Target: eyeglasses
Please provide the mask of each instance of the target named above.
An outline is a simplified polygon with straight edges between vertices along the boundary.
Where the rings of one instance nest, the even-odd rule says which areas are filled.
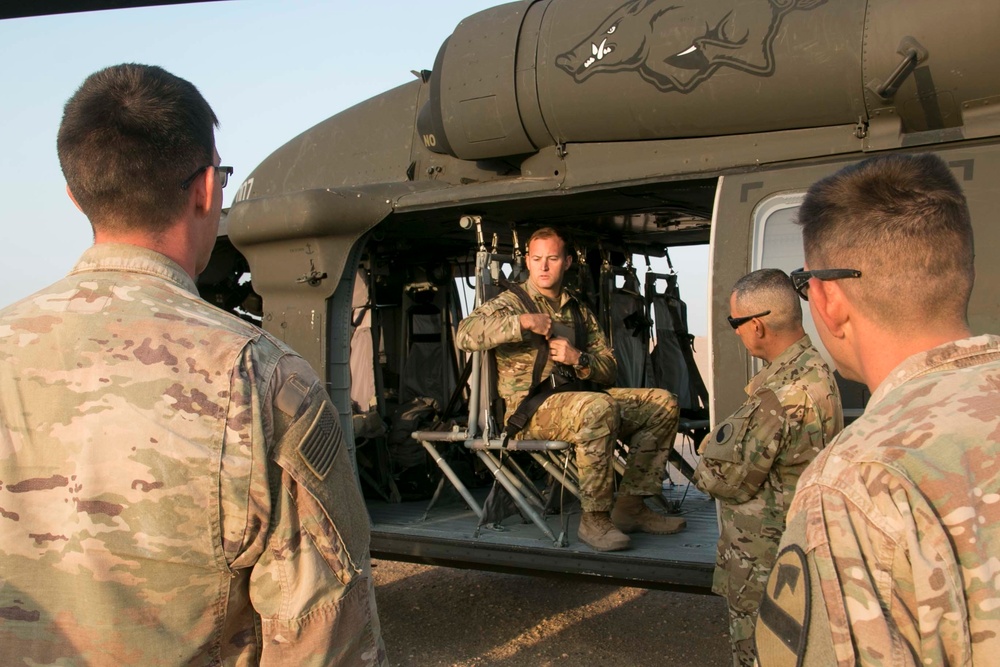
[[[744,324],[752,320],[753,319],[765,316],[772,312],[768,310],[757,314],[735,318],[727,315],[727,320],[734,331]]]
[[[182,182],[181,181],[180,188],[185,191],[201,173],[210,168],[214,168],[220,179],[221,188],[227,187],[229,177],[234,173],[234,168],[230,166],[224,166],[206,165],[199,168]]]
[[[798,294],[803,300],[808,301],[808,296],[809,282],[810,278],[815,278],[822,281],[827,281],[851,278],[858,278],[862,276],[861,271],[853,269],[831,269],[805,270],[801,268],[790,274],[793,287]]]

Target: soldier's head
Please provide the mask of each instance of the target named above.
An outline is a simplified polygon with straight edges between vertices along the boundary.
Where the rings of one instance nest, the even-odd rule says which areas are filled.
[[[754,356],[770,361],[803,335],[801,304],[788,275],[779,269],[761,269],[743,276],[734,286],[731,293],[729,322],[749,352]]]
[[[558,231],[550,227],[544,227],[534,232],[528,240],[527,251],[527,266],[529,273],[529,279],[538,291],[547,296],[554,297],[559,293],[566,270],[571,266],[572,260],[566,240]]]
[[[819,334],[844,377],[865,382],[873,390],[894,366],[913,354],[968,335],[967,309],[974,281],[973,233],[967,201],[949,167],[937,156],[926,154],[880,156],[845,168],[811,186],[799,212],[806,261],[805,272],[791,276],[803,298],[807,298]]]
[[[967,201],[951,171],[942,159],[931,154],[878,156],[847,167],[811,186],[798,214],[808,270],[848,269],[861,273],[856,278],[846,272],[832,276],[795,278],[804,297],[820,283],[834,281],[855,307],[872,320],[891,330],[931,326],[938,322],[967,321],[967,308],[974,280],[973,234]]]
[[[57,151],[70,194],[97,232],[121,233],[125,232],[162,233],[181,215],[195,193],[206,188],[208,179],[215,179],[213,196],[221,212],[221,187],[229,175],[218,169],[219,161],[215,146],[214,129],[219,124],[215,113],[194,85],[156,66],[124,64],[101,70],[89,76],[66,104],[57,139]]]

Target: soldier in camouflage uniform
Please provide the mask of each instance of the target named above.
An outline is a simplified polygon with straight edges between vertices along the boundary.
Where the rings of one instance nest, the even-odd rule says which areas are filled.
[[[0,662],[5,665],[386,665],[370,572],[368,519],[334,409],[316,375],[302,358],[261,330],[200,300],[193,279],[207,264],[217,233],[228,169],[220,166],[214,140],[215,114],[194,86],[156,67],[123,64],[91,75],[66,105],[57,147],[70,195],[92,222],[96,241],[66,278],[0,312]]]
[[[812,186],[800,210],[807,269],[792,274],[793,282],[808,301],[819,332],[843,376],[866,383],[872,393],[864,414],[818,457],[802,477],[788,517],[788,525],[760,610],[755,636],[761,665],[996,665],[1000,649],[1000,336],[970,336],[966,312],[974,281],[973,234],[966,199],[946,163],[931,154],[875,157],[844,169]]]
[[[844,427],[840,395],[832,373],[803,330],[801,306],[787,274],[777,269],[763,269],[744,276],[735,284],[730,297],[730,323],[750,354],[768,363],[746,386],[747,400],[734,414],[716,426],[699,447],[701,458],[695,472],[695,485],[720,501],[721,532],[712,591],[727,599],[734,667],[748,667],[754,664],[753,629],[764,587],[775,559],[786,516],[800,475],[826,444]]]
[[[606,392],[569,391],[548,396],[520,434],[520,438],[561,440],[574,443],[583,511],[578,536],[584,542],[599,552],[628,549],[628,533],[638,531],[665,535],[683,529],[684,519],[662,516],[646,506],[643,498],[661,494],[667,459],[676,435],[680,411],[675,397],[668,390],[607,388]],[[531,313],[512,291],[508,291],[478,308],[460,323],[455,342],[467,351],[496,349],[499,392],[505,401],[509,419],[530,390],[537,348],[532,344],[532,334],[543,336],[550,356],[540,377],[547,378],[558,363],[571,368],[576,377],[607,386],[615,381],[616,367],[614,355],[591,310],[562,288],[563,275],[572,262],[565,241],[555,229],[542,228],[529,239],[527,265],[530,277],[523,286],[539,312]],[[616,438],[629,443],[629,460],[616,503],[613,486],[613,448]],[[570,341],[574,328],[571,301],[578,302],[586,331],[586,349],[577,349]]]

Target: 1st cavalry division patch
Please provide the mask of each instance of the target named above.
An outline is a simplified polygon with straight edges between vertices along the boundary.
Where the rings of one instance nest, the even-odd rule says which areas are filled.
[[[761,665],[785,667],[799,667],[803,660],[810,616],[810,585],[805,554],[798,545],[790,545],[780,552],[770,575],[760,607],[755,637],[758,658]]]

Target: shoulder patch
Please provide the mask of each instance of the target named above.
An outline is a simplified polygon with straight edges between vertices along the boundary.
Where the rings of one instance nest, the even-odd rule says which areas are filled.
[[[752,425],[752,418],[759,405],[759,397],[753,396],[734,413],[724,421],[716,425],[710,434],[704,439],[701,453],[704,458],[732,463],[738,463],[742,457],[742,451],[737,448]]]
[[[318,478],[324,479],[329,472],[340,447],[341,439],[337,437],[336,418],[328,401],[317,414],[298,447],[298,452],[306,464]]]
[[[284,383],[276,395],[274,403],[276,407],[289,417],[294,418],[310,390],[310,386],[305,383],[297,374],[292,374]]]
[[[734,431],[733,425],[728,422],[723,422],[714,432],[712,435],[713,441],[717,444],[721,445],[727,443],[733,435]]]
[[[760,666],[798,667],[802,664],[809,627],[811,596],[810,583],[805,554],[798,545],[789,545],[780,552],[771,572],[759,610],[755,633],[755,642]]]

